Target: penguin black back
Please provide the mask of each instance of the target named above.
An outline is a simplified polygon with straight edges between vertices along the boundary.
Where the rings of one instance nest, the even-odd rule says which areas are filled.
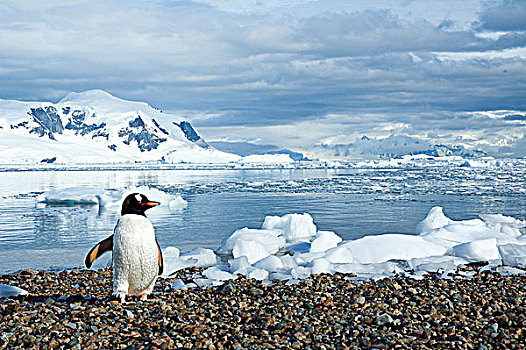
[[[121,215],[132,214],[140,215],[145,216],[145,211],[160,204],[159,202],[151,201],[143,194],[136,193],[132,193],[126,197],[123,203],[121,211]]]

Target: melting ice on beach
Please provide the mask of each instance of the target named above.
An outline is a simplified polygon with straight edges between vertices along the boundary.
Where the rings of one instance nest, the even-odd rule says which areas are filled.
[[[415,234],[385,234],[365,237],[345,242],[334,232],[318,230],[309,214],[288,214],[280,217],[267,216],[261,228],[256,229],[244,228],[237,230],[222,242],[217,251],[201,248],[181,255],[176,247],[168,247],[165,251],[166,278],[175,271],[187,267],[205,267],[202,278],[194,278],[194,283],[186,284],[180,279],[172,286],[178,290],[190,287],[220,285],[226,280],[235,279],[238,274],[268,283],[273,280],[287,280],[290,285],[313,274],[328,273],[354,273],[359,278],[381,278],[403,273],[419,279],[428,272],[442,272],[444,276],[469,262],[488,261],[494,266],[501,264],[526,266],[526,237],[520,230],[526,226],[526,222],[502,215],[480,215],[480,219],[453,221],[445,216],[441,207],[433,207],[425,219],[417,225]]]

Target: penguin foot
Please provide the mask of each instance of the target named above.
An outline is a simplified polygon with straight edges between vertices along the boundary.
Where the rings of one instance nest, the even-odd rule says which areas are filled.
[[[142,301],[146,301],[147,299],[147,294],[143,293],[145,294],[141,294],[140,300]]]

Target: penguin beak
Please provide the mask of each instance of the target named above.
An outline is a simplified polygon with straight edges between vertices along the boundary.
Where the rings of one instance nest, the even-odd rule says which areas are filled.
[[[146,208],[146,209],[154,207],[160,205],[160,202],[150,201],[149,202],[141,203],[141,206]]]

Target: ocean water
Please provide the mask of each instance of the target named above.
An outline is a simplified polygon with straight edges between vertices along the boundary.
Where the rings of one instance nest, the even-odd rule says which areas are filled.
[[[54,189],[83,186],[111,189],[146,185],[174,194],[179,192],[188,202],[188,207],[182,210],[150,216],[162,247],[176,246],[183,252],[198,247],[217,248],[223,239],[241,227],[260,228],[266,215],[283,215],[289,213],[311,213],[319,230],[334,231],[346,240],[385,233],[411,233],[432,207],[442,206],[446,215],[455,220],[476,218],[480,214],[500,214],[526,219],[526,192],[524,163],[511,166],[497,168],[429,167],[398,169],[344,169],[226,170],[190,170],[32,171],[0,171],[0,274],[26,268],[57,270],[82,266],[85,254],[97,242],[111,234],[119,215],[118,210],[106,209],[91,205],[62,206],[37,203],[37,197],[40,193]]]

